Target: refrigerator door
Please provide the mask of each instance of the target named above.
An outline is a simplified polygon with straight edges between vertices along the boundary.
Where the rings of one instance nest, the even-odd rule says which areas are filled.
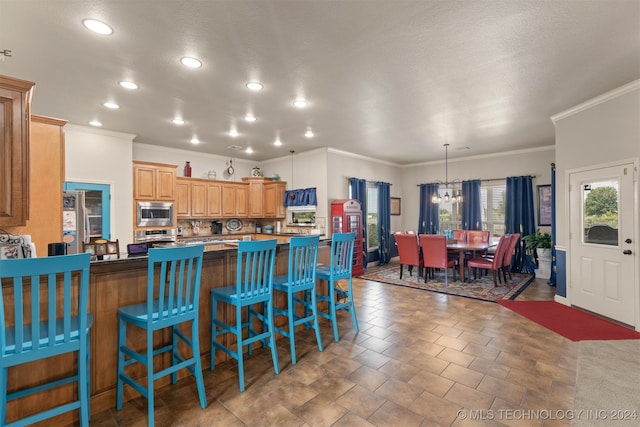
[[[63,241],[67,243],[67,254],[74,254],[83,251],[82,242],[89,243],[89,224],[87,212],[85,206],[85,193],[82,191],[68,191],[63,193]]]

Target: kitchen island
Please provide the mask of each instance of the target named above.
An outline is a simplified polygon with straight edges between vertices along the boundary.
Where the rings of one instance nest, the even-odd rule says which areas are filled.
[[[91,412],[96,413],[115,406],[115,393],[117,369],[117,336],[118,330],[117,311],[119,307],[146,301],[147,291],[147,257],[128,258],[124,255],[119,259],[92,261],[90,270],[89,312],[93,315],[93,324],[90,335],[91,397]],[[199,323],[201,355],[204,369],[209,366],[210,332],[211,309],[210,304],[210,289],[235,284],[237,247],[222,242],[205,246],[201,282]],[[36,362],[10,370],[8,384],[9,390],[28,385],[36,385],[44,378],[57,378],[74,370],[76,363],[75,357],[68,355],[41,362]],[[51,406],[68,401],[76,392],[74,385],[66,385],[51,393],[20,399],[9,403],[7,420],[12,420],[18,414],[23,415],[33,413],[35,407]],[[252,235],[252,239],[278,238],[275,275],[286,274],[288,265],[289,236],[269,235]],[[138,349],[145,349],[145,331],[130,327],[127,333],[128,342],[135,348],[135,342],[139,343]],[[321,240],[318,257],[319,263],[328,263],[330,258],[330,240]],[[234,310],[223,305],[219,308],[218,317],[230,323],[235,323]],[[74,422],[77,418],[77,411],[72,411],[55,419],[57,424],[64,425]],[[160,370],[169,365],[170,353],[155,358],[155,371]],[[171,338],[168,330],[154,336],[154,347],[159,347]],[[146,374],[140,366],[131,366],[131,375],[144,383]],[[286,295],[276,292],[275,305],[286,308]],[[125,387],[125,400],[138,397],[138,393],[129,387]],[[155,381],[156,388],[169,384],[170,376]],[[233,344],[235,338],[227,334],[225,345]],[[227,354],[221,353],[216,356],[221,361],[228,359]],[[185,369],[180,376],[191,375]],[[189,328],[185,327],[184,332],[190,336]]]

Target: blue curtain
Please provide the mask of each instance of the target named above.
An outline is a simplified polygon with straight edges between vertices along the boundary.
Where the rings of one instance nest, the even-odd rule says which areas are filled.
[[[521,176],[519,177],[508,177],[506,184],[505,209],[505,233],[513,233],[517,232],[521,233],[521,237],[535,233],[534,206],[534,194],[532,184],[532,177],[528,176]],[[530,258],[526,255],[523,243],[521,239],[520,244],[516,245],[514,258],[512,264],[512,270],[518,272],[533,274],[535,266]]]
[[[420,190],[419,209],[419,221],[418,230],[419,234],[437,234],[439,231],[439,204],[430,202],[433,194],[437,194],[439,189],[439,184],[435,183],[430,184],[422,184],[419,186]]]
[[[556,285],[556,251],[555,247],[556,243],[556,221],[555,217],[556,205],[556,172],[555,163],[551,163],[551,207],[552,211],[551,222],[551,230],[552,244],[551,251],[552,255],[551,270],[550,278],[548,282],[549,285],[554,286]]]
[[[316,189],[314,186],[313,188],[299,189],[289,190],[285,191],[284,200],[284,206],[298,206],[317,205],[317,200]]]
[[[461,206],[462,208],[462,228],[468,230],[482,230],[481,205],[480,187],[481,181],[479,180],[462,181],[462,191],[463,201]]]
[[[364,268],[367,269],[368,259],[368,254],[367,250],[368,246],[367,241],[367,224],[366,226],[367,208],[366,198],[367,192],[367,183],[365,179],[350,178],[350,189],[352,197],[360,202],[362,211],[362,242],[363,264]]]
[[[390,235],[390,184],[385,182],[377,182],[376,185],[378,192],[378,227],[379,245],[378,249],[379,257],[378,265],[381,265],[389,263],[391,258],[390,252],[391,248]]]

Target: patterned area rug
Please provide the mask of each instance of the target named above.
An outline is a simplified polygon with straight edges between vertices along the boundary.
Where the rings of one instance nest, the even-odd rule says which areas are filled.
[[[466,279],[470,282],[453,281],[450,269],[448,286],[445,287],[444,270],[436,271],[434,279],[430,278],[424,284],[424,278],[417,277],[417,271],[415,267],[412,276],[409,275],[408,267],[404,266],[403,278],[399,280],[400,265],[396,262],[392,262],[386,265],[371,267],[366,270],[364,275],[358,276],[359,278],[378,282],[415,288],[435,292],[495,302],[502,300],[513,299],[526,288],[533,279],[535,275],[512,273],[512,278],[506,283],[498,283],[498,286],[494,286],[491,273],[474,280],[472,275]]]

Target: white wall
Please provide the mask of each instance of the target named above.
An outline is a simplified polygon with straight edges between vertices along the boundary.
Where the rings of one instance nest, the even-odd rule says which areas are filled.
[[[640,79],[631,83],[557,115],[553,117],[556,126],[557,192],[557,245],[568,247],[567,239],[569,222],[568,213],[567,170],[608,163],[621,160],[640,157]]]
[[[133,238],[132,211],[133,184],[132,175],[132,142],[135,135],[102,130],[90,127],[68,124],[65,128],[65,181],[73,181],[105,184],[109,184],[111,188],[111,217],[112,239],[119,239],[121,248],[132,242]]]
[[[512,176],[519,176],[532,175],[536,177],[533,182],[534,190],[536,185],[547,185],[551,183],[551,165],[555,160],[555,148],[551,144],[540,148],[507,152],[493,155],[471,156],[463,158],[449,159],[448,164],[448,178],[450,182],[455,179],[463,180],[480,179],[500,179]],[[402,202],[403,219],[402,229],[417,229],[419,216],[419,184],[441,181],[445,181],[445,164],[444,160],[409,166],[402,169],[402,189],[403,197]]]

